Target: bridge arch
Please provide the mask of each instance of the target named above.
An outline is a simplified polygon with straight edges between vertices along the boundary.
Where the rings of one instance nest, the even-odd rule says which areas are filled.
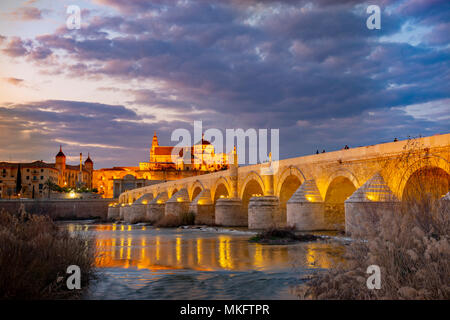
[[[277,180],[277,184],[275,190],[275,195],[279,197],[280,197],[282,188],[287,179],[294,177],[296,177],[300,183],[301,184],[306,180],[305,176],[301,170],[295,166],[291,165],[282,171]]]
[[[188,190],[189,196],[192,202],[195,199],[201,191],[205,190],[205,188],[203,184],[198,180],[196,180],[190,187]]]
[[[264,183],[261,177],[255,172],[251,171],[247,176],[242,185],[241,190],[242,207],[245,212],[248,210],[249,201],[251,197],[256,194],[261,196],[264,195]]]
[[[220,177],[215,183],[211,191],[211,195],[213,200],[214,200],[214,204],[221,196],[227,197],[230,197],[232,194],[231,188],[229,184],[228,180],[223,177]]]
[[[168,194],[169,199],[177,192],[181,189],[181,188],[177,186],[173,186],[169,188],[167,192]]]
[[[254,171],[250,171],[245,178],[241,186],[240,193],[240,197],[242,200],[244,193],[244,192],[248,184],[252,181],[256,182],[260,187],[262,192],[260,192],[263,196],[264,194],[264,189],[265,191],[264,182],[262,178],[258,173]]]
[[[345,224],[345,210],[344,201],[356,191],[360,187],[360,183],[354,174],[350,171],[346,169],[339,169],[330,175],[327,186],[324,198],[325,208],[325,223],[335,229],[343,229]]]
[[[305,180],[305,176],[301,170],[294,166],[290,166],[281,173],[278,179],[275,195],[278,196],[280,205],[281,220],[286,223],[286,208],[287,202],[292,196],[295,192]]]
[[[450,182],[450,163],[444,158],[434,155],[428,155],[420,159],[409,165],[401,178],[396,191],[398,196],[403,200],[412,200],[413,197],[420,197],[426,195],[426,194],[431,195],[435,198],[439,198],[449,192]]]

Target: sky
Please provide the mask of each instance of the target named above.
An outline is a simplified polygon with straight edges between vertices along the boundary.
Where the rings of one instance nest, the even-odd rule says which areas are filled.
[[[351,0],[284,1],[280,0],[125,0],[58,1],[42,0],[14,1],[2,0],[0,4],[0,161],[53,161],[61,144],[69,162],[76,163],[80,152],[90,153],[96,169],[115,166],[137,166],[140,161],[148,161],[153,132],[157,132],[161,145],[175,145],[178,141],[171,141],[171,133],[179,127],[193,131],[193,120],[202,121],[204,129],[279,129],[281,159],[340,149],[346,145],[355,147],[420,136],[450,133],[450,2],[446,0],[373,0],[366,2]],[[72,4],[81,9],[81,29],[67,29],[67,8]],[[368,5],[378,5],[381,10],[381,29],[367,29]]]

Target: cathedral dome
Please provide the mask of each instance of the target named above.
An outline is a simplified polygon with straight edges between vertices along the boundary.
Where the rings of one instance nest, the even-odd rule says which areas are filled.
[[[66,157],[64,153],[62,151],[62,146],[60,146],[60,149],[57,155],[56,154],[57,159],[59,157],[64,157],[65,158]]]
[[[94,162],[90,159],[90,155],[88,153],[88,157],[85,161],[85,164],[88,163],[92,164]]]

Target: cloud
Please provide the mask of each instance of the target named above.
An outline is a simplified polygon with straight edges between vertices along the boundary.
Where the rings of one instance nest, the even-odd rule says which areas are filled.
[[[39,20],[43,18],[42,15],[42,11],[38,8],[30,6],[26,6],[24,7],[20,7],[15,10],[11,12],[11,16],[16,20],[29,21],[35,20]]]
[[[17,78],[11,77],[7,77],[9,78],[3,78],[3,82],[4,81],[10,84],[17,86],[21,86],[23,83],[24,79]]]
[[[382,8],[382,30],[368,30],[365,25],[367,17],[365,4],[358,1],[258,1],[254,0],[238,1],[142,1],[96,0],[100,13],[84,17],[81,30],[69,30],[64,26],[31,39],[9,37],[0,42],[3,54],[13,58],[24,57],[38,69],[59,79],[98,79],[101,92],[110,91],[122,96],[126,105],[116,106],[83,102],[49,100],[18,105],[6,111],[25,121],[33,121],[25,114],[30,114],[38,121],[53,124],[47,127],[61,135],[58,139],[82,144],[116,146],[134,149],[133,160],[147,156],[139,149],[148,146],[147,136],[155,128],[168,137],[172,128],[191,125],[192,120],[204,120],[205,126],[221,128],[281,128],[285,157],[316,151],[320,144],[328,150],[341,145],[356,145],[394,139],[407,132],[429,134],[446,131],[441,118],[415,117],[411,110],[439,101],[445,108],[450,97],[449,77],[450,51],[448,47],[448,1],[376,1]],[[418,38],[414,45],[404,40],[408,25]],[[154,115],[181,120],[156,122]],[[125,151],[116,149],[121,159],[127,158]],[[423,35],[414,30],[427,30]],[[293,138],[302,136],[301,143]]]
[[[11,57],[18,57],[27,55],[29,52],[29,48],[30,42],[28,41],[24,41],[19,37],[11,37],[4,48],[2,50],[5,54]],[[4,44],[6,40],[4,38],[0,44]]]

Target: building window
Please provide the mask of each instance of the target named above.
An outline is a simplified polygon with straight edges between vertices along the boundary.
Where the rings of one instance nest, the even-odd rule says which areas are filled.
[[[39,184],[39,190],[42,190],[43,188],[43,184]]]
[[[28,168],[27,171],[28,172],[31,170]]]
[[[44,172],[44,169],[41,169],[41,172]]]
[[[43,180],[43,178],[45,177],[41,176],[40,179]]]
[[[26,179],[29,180],[29,176],[26,176]]]

